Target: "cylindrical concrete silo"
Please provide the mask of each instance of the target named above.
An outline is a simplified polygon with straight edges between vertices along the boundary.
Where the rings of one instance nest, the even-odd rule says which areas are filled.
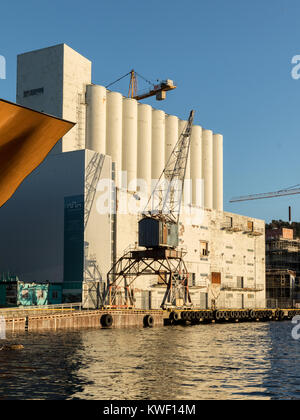
[[[178,123],[178,139],[179,137],[185,129],[187,125],[187,121],[181,120],[179,120]],[[188,179],[190,179],[190,150],[189,152],[187,162],[186,170],[186,174],[185,178]]]
[[[86,122],[86,148],[106,155],[106,111],[107,93],[106,89],[102,86],[96,85],[87,85],[86,96],[87,105]]]
[[[167,163],[172,152],[178,140],[178,117],[171,115],[167,115],[165,121],[165,163]]]
[[[190,150],[187,159],[187,161],[185,177],[184,188],[184,192],[183,196],[184,204],[187,205],[191,203],[191,184],[190,177],[191,179],[190,168]],[[181,120],[179,118],[178,123],[178,139],[182,133],[185,129],[187,125],[187,121]]]
[[[107,92],[107,113],[106,136],[106,151],[107,155],[111,156],[113,161],[116,165],[116,185],[121,186],[122,155],[122,124],[123,102],[123,98],[121,94],[117,92]]]
[[[204,207],[208,209],[213,209],[213,134],[211,130],[203,130],[202,133],[202,172],[204,180]]]
[[[219,134],[215,134],[213,137],[213,208],[220,211],[223,211],[223,136]]]
[[[199,206],[203,206],[202,199],[202,178],[202,126],[194,125],[192,129],[191,139],[190,156],[191,175],[192,189],[192,204]]]
[[[152,147],[151,143],[152,139],[152,106],[145,104],[138,104],[138,130],[137,159],[137,178],[143,180],[147,183],[147,190],[145,193],[147,197],[151,194],[151,153]]]
[[[165,112],[158,110],[153,109],[152,114],[152,180],[158,180],[165,166]]]
[[[137,113],[138,115],[137,107],[138,103],[135,99],[127,98],[123,98],[123,132],[122,165],[122,170],[127,174],[127,189],[131,191],[136,191],[137,167]],[[123,187],[126,187],[124,184]]]

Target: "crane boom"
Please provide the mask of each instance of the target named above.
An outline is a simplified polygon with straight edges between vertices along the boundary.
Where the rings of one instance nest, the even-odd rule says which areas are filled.
[[[294,187],[280,190],[273,192],[264,193],[249,195],[232,198],[229,203],[237,202],[255,200],[262,199],[271,198],[290,195],[300,194],[300,189],[298,185]]]
[[[172,90],[176,89],[176,85],[174,85],[173,80],[168,79],[161,81],[157,84],[155,84],[146,79],[135,71],[136,70],[131,70],[131,71],[108,85],[105,87],[107,88],[118,82],[123,79],[130,74],[130,81],[129,86],[128,97],[138,100],[141,100],[149,97],[156,96],[156,100],[161,101],[166,99],[166,92]],[[138,81],[137,76],[141,77],[145,81],[152,86],[150,89],[143,93],[138,93]]]
[[[166,80],[164,81],[163,81],[157,85],[155,85],[153,89],[152,89],[146,93],[134,96],[134,99],[139,100],[141,100],[155,95],[157,100],[163,100],[167,97],[166,96],[165,92],[176,89],[176,86],[174,85],[172,80]]]

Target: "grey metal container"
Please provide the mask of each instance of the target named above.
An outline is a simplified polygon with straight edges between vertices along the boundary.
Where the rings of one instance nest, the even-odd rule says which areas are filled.
[[[173,223],[168,222],[164,222],[160,220],[153,218],[147,217],[140,220],[139,225],[139,245],[148,248],[154,248],[159,247],[176,248],[178,245],[178,225]]]

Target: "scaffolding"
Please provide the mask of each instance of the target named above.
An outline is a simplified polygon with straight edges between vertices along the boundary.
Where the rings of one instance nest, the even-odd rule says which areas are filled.
[[[282,237],[275,237],[266,240],[266,294],[267,304],[269,308],[277,307],[282,308],[292,308],[297,307],[300,301],[300,290],[299,286],[300,272],[300,239],[290,239]]]
[[[300,276],[300,240],[276,239],[274,240],[266,240],[266,265],[267,269],[287,270],[291,270],[296,272],[296,277]]]

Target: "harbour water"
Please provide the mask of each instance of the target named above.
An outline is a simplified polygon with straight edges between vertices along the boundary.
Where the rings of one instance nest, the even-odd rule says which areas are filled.
[[[291,331],[294,326],[290,321],[284,322],[223,324],[202,325],[185,327],[178,326],[148,329],[111,329],[19,334],[8,336],[6,341],[1,340],[1,344],[18,342],[24,344],[24,350],[8,352],[0,351],[0,399],[59,399],[144,400],[262,399],[300,399],[300,373],[299,356],[300,342],[292,338]]]

